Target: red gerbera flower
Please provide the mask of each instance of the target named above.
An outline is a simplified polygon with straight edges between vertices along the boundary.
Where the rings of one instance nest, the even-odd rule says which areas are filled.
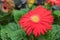
[[[48,0],[46,1],[52,5],[55,5],[60,6],[60,0]]]
[[[29,35],[32,33],[33,34],[36,36],[40,36],[38,35],[43,34],[44,35],[47,31],[52,29],[51,25],[53,21],[53,16],[51,15],[51,11],[50,11],[46,9],[41,6],[38,6],[38,7],[33,10],[32,10],[22,17],[19,21],[19,23],[26,33]]]
[[[56,3],[55,4],[59,6],[60,6],[60,0],[56,0]]]

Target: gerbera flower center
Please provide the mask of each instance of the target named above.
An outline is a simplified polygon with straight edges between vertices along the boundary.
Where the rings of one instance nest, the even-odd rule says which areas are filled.
[[[3,5],[3,9],[6,10],[9,8],[9,4],[8,3],[4,3]]]
[[[8,8],[4,6],[4,9],[6,9]]]
[[[31,19],[33,22],[39,22],[39,17],[37,16],[32,16]]]

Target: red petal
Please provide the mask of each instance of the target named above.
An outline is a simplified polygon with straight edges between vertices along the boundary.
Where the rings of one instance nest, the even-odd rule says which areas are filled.
[[[35,29],[34,28],[33,33],[36,37],[37,35],[37,30]]]
[[[45,34],[43,30],[42,31],[42,27],[40,30],[41,34],[45,35],[43,34]]]
[[[27,34],[30,35],[32,32],[32,28],[31,27],[27,30]]]

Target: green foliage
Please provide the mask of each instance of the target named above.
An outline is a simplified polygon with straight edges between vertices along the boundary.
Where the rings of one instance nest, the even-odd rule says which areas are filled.
[[[55,10],[51,13],[53,13],[54,19],[54,24],[56,24],[60,25],[60,10]]]
[[[1,8],[0,11],[0,24],[2,25],[3,24],[4,25],[8,23],[13,21],[14,20],[12,14],[10,13],[5,13],[1,11]]]
[[[60,17],[60,10],[56,10],[53,12],[56,16]]]
[[[1,27],[1,38],[4,40],[22,40],[24,36],[26,35],[22,29],[21,29],[19,25],[15,23],[10,23],[6,25]],[[25,35],[24,35],[24,34],[25,34]]]
[[[19,19],[25,14],[29,11],[29,8],[25,8],[25,9],[18,10],[14,10],[13,14],[14,16],[15,21],[18,22]]]

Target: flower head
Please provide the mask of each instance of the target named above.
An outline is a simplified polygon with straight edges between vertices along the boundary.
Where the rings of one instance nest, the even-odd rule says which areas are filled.
[[[3,2],[2,5],[2,11],[8,13],[8,12],[12,12],[15,6],[14,1],[12,0],[0,0]]]
[[[60,0],[48,0],[46,1],[52,5],[55,5],[60,6]]]
[[[9,4],[8,3],[4,3],[3,5],[2,3],[2,11],[6,13],[9,11]]]
[[[29,11],[28,13],[23,16],[22,17],[19,21],[19,23],[24,30],[28,35],[33,34],[36,36],[40,36],[38,35],[43,34],[44,35],[47,31],[52,29],[51,25],[53,21],[53,17],[51,13],[52,12],[46,9],[41,6],[39,6],[33,10]]]
[[[28,6],[31,7],[35,2],[35,0],[27,0]]]

